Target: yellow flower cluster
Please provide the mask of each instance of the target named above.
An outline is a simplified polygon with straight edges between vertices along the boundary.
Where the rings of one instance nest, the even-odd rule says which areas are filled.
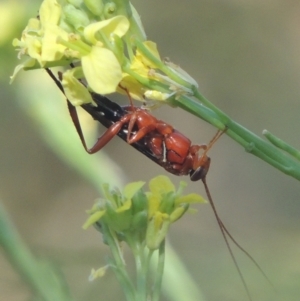
[[[129,243],[133,241],[142,245],[146,245],[150,250],[158,249],[165,237],[171,224],[182,217],[192,203],[205,203],[205,200],[199,195],[195,194],[181,195],[186,184],[182,181],[177,192],[175,187],[167,176],[158,176],[149,181],[149,192],[143,192],[142,187],[146,184],[143,182],[135,182],[127,185],[122,193],[116,190],[110,191],[108,185],[103,185],[104,198],[96,202],[92,209],[88,211],[89,217],[83,227],[85,229],[94,224],[102,225],[105,224],[111,231],[116,233],[116,237]]]
[[[155,43],[145,40],[145,35],[137,13],[132,5],[123,10],[113,2],[106,4],[99,0],[78,0],[74,1],[58,0],[44,0],[41,5],[38,17],[30,19],[20,38],[13,41],[13,45],[19,50],[19,57],[25,55],[29,57],[26,61],[16,67],[12,78],[12,81],[21,69],[27,70],[41,68],[49,68],[59,66],[73,66],[62,73],[62,84],[66,94],[71,103],[76,106],[93,102],[89,92],[91,91],[101,94],[109,94],[117,91],[121,93],[126,89],[134,99],[141,100],[147,98],[162,101],[167,100],[171,97],[185,93],[192,93],[192,86],[196,85],[195,81],[176,65],[162,61],[156,47]],[[87,83],[87,87],[82,84],[82,79]],[[116,1],[121,6],[120,1]]]

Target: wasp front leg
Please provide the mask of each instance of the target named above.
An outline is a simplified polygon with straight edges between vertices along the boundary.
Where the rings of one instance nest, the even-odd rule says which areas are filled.
[[[152,132],[156,129],[157,119],[146,111],[147,110],[136,108],[132,108],[130,109],[134,111],[131,114],[131,116],[128,124],[127,143],[131,144],[136,142],[140,140],[145,137],[148,133]],[[137,129],[136,133],[133,131],[135,126]]]

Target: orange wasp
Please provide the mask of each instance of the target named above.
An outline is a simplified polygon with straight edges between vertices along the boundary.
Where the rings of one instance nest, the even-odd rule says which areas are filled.
[[[104,96],[94,93],[90,93],[97,106],[86,104],[82,106],[92,117],[108,128],[97,141],[92,148],[88,148],[85,141],[75,107],[67,100],[70,114],[81,141],[85,149],[89,154],[93,154],[99,151],[117,135],[125,141],[169,172],[175,175],[189,175],[192,182],[200,180],[203,182],[207,196],[232,259],[247,293],[249,300],[252,300],[247,285],[239,267],[229,243],[229,239],[252,261],[266,279],[270,283],[268,278],[260,267],[250,254],[243,248],[238,243],[232,236],[223,223],[218,214],[206,182],[206,176],[209,169],[211,160],[206,154],[226,130],[218,131],[208,144],[194,145],[191,143],[190,139],[175,129],[169,124],[154,117],[148,110],[138,107],[133,106],[131,100],[131,105],[121,107]],[[63,93],[64,91],[60,81],[54,76],[50,70],[46,69],[49,74]]]

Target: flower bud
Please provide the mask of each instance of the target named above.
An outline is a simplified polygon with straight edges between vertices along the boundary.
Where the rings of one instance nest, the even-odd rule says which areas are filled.
[[[67,2],[77,8],[81,8],[80,7],[82,4],[82,0],[67,0]]]
[[[128,204],[130,205],[132,201],[130,201],[126,204],[124,204],[120,207],[116,209],[108,202],[107,205],[107,213],[104,217],[105,221],[109,226],[112,229],[117,232],[122,232],[128,230],[130,226],[131,222],[131,213],[130,206],[128,209]]]
[[[169,192],[165,194],[163,194],[161,202],[159,206],[159,211],[170,214],[173,211],[174,207],[175,197],[175,193],[173,192]]]
[[[104,6],[102,1],[100,0],[84,0],[84,2],[86,6],[89,10],[91,12],[96,16],[100,16],[103,11],[103,6]]]
[[[140,190],[133,196],[132,201],[132,213],[135,214],[141,211],[146,210],[147,210],[148,206],[148,200],[145,194],[145,193]]]
[[[63,11],[65,16],[65,21],[71,25],[77,30],[83,30],[83,28],[87,26],[90,22],[89,18],[88,17],[82,10],[77,9],[72,5],[70,4],[63,7]]]
[[[104,12],[104,15],[106,19],[108,19],[115,15],[116,10],[117,8],[116,4],[112,2],[109,2],[105,4],[103,12]]]
[[[173,211],[170,215],[170,219],[171,223],[175,222],[176,221],[183,216],[184,213],[188,210],[189,206],[189,204],[185,203],[182,204]]]
[[[85,230],[90,226],[92,225],[101,219],[101,218],[105,213],[105,211],[99,211],[90,216],[88,220],[86,221],[82,227]]]
[[[142,233],[145,232],[147,225],[148,219],[148,215],[146,210],[142,211],[141,211],[135,214],[134,215],[132,219],[131,226],[131,230],[137,233],[142,234],[144,236],[146,235]],[[143,237],[143,241],[145,238],[145,237]]]

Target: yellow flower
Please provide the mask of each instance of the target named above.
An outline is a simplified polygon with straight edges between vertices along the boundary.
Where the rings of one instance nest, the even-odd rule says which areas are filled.
[[[145,67],[150,69],[152,68],[154,69],[158,67],[153,61],[149,60],[148,56],[141,52],[142,51],[137,50],[136,53],[136,60],[142,63]],[[157,47],[156,43],[155,43],[151,41],[147,41],[143,42],[143,44],[147,49],[149,53],[158,60],[161,61],[161,60]],[[135,66],[134,65],[133,63],[132,69],[135,70],[135,68],[139,69],[138,66],[139,65]],[[139,74],[139,72],[142,70],[137,70]]]
[[[151,81],[155,80],[160,81],[160,78],[156,76],[155,72],[152,71],[158,66],[148,59],[147,55],[141,52],[137,49],[135,55],[131,61],[130,66],[125,69],[122,80],[120,86],[127,89],[133,99],[144,101],[145,97],[150,99],[157,100],[165,100],[171,95],[147,88],[147,82],[150,86]],[[146,41],[142,43],[147,51],[149,53],[159,61],[161,61],[157,47],[155,43],[151,41]],[[124,89],[118,89],[118,92],[125,94]]]
[[[41,68],[48,68],[59,66],[75,65],[77,69],[73,71],[65,71],[62,84],[67,97],[74,106],[78,106],[88,103],[92,103],[92,99],[87,95],[91,91],[104,95],[116,92],[125,94],[129,92],[132,98],[142,101],[146,99],[162,102],[187,94],[192,94],[192,86],[196,85],[192,78],[176,65],[161,60],[156,44],[151,41],[145,41],[145,34],[137,12],[131,4],[119,3],[118,8],[98,0],[72,1],[44,0],[41,5],[38,18],[30,19],[20,38],[13,41],[13,45],[19,49],[19,56],[28,55],[29,59],[16,67],[11,79],[13,80],[18,72],[23,69],[27,70]],[[81,81],[86,83],[87,87],[82,86]]]
[[[93,103],[93,100],[91,95],[87,88],[76,78],[78,78],[83,77],[75,74],[77,73],[81,74],[83,69],[79,67],[75,67],[75,68],[68,70],[67,71],[63,73],[62,80],[62,86],[63,84],[65,94],[67,98],[72,104],[73,106],[77,106],[88,103]]]
[[[84,36],[86,40],[92,44],[91,51],[87,54],[82,56],[81,61],[84,75],[89,85],[94,92],[104,94],[115,92],[122,78],[122,71],[120,63],[112,50],[103,47],[105,46],[105,41],[113,42],[114,38],[117,37],[121,38],[125,35],[129,28],[129,21],[123,16],[117,16],[106,20],[90,24],[84,30]]]
[[[123,57],[117,57],[116,53],[123,53],[123,44],[116,43],[116,40],[121,39],[127,32],[130,25],[128,19],[124,16],[119,15],[106,20],[96,22],[92,17],[89,21],[89,15],[84,11],[78,9],[69,3],[62,6],[55,0],[44,0],[39,11],[39,18],[30,19],[26,27],[23,32],[20,40],[16,39],[13,42],[13,46],[19,48],[19,56],[26,55],[30,57],[28,61],[16,67],[12,79],[13,79],[20,70],[26,68],[41,68],[66,65],[72,62],[77,64],[77,68],[82,68],[82,72],[77,70],[68,73],[64,76],[63,87],[67,90],[66,93],[73,105],[81,105],[88,102],[88,97],[84,97],[82,101],[77,97],[71,97],[75,95],[87,95],[88,90],[84,91],[84,87],[81,87],[77,75],[81,73],[82,77],[87,81],[88,87],[95,92],[101,94],[106,94],[115,92],[122,78],[122,70],[121,66]],[[70,87],[75,88],[77,91],[70,93]]]
[[[146,239],[147,245],[149,249],[157,249],[167,233],[169,226],[183,216],[183,214],[188,210],[190,203],[205,203],[205,200],[200,195],[194,194],[190,194],[185,196],[181,196],[183,188],[187,185],[183,180],[180,184],[178,191],[176,191],[174,186],[168,177],[164,176],[158,176],[150,181],[149,186],[150,190],[147,194],[148,202],[148,217],[149,221],[147,230]]]
[[[116,233],[116,237],[131,243],[137,239],[136,243],[142,244],[146,244],[149,249],[157,249],[165,237],[171,224],[180,218],[188,210],[190,203],[205,203],[204,199],[200,195],[191,194],[182,197],[182,191],[186,184],[182,181],[177,191],[167,176],[158,176],[150,181],[149,185],[150,191],[145,193],[142,189],[144,182],[134,182],[127,185],[121,194],[118,190],[110,190],[108,186],[103,184],[104,198],[97,202],[89,212],[90,216],[83,227],[85,229],[94,224],[104,225],[112,231]]]
[[[175,187],[168,177],[164,176],[158,176],[150,181],[149,186],[150,190],[151,191],[147,193],[147,197],[149,201],[149,218],[151,218],[154,213],[160,210],[162,213],[166,213],[170,215],[177,207],[183,204],[189,205],[195,203],[203,203],[207,202],[199,195],[195,194],[190,194],[183,196],[181,195],[184,187],[187,185],[184,181],[181,181],[178,191],[175,190]]]
[[[20,40],[16,39],[13,40],[13,46],[19,48],[19,57],[23,55],[28,55],[30,58],[22,64],[18,65],[15,69],[12,79],[13,79],[19,71],[25,68],[31,68],[46,67],[49,62],[59,61],[63,58],[66,47],[56,42],[58,36],[63,39],[67,39],[68,33],[58,26],[61,15],[61,7],[56,0],[44,0],[40,8],[39,14],[39,18],[35,18],[29,19],[28,23],[23,32]],[[58,65],[62,65],[61,61]]]
[[[39,15],[39,19],[30,19],[27,26],[24,30],[20,41],[14,39],[14,46],[20,46],[22,54],[27,53],[30,57],[36,59],[42,67],[48,62],[60,60],[63,56],[66,47],[57,43],[56,42],[57,37],[67,38],[68,33],[66,32],[58,26],[61,14],[61,7],[56,0],[44,0],[40,8]]]
[[[111,191],[110,192],[109,187],[106,183],[102,186],[104,193],[105,199],[102,199],[95,204],[92,209],[87,212],[91,215],[90,216],[83,226],[84,230],[98,221],[102,219],[113,229],[116,231],[125,231],[129,229],[131,225],[132,217],[132,204],[134,195],[144,186],[145,182],[134,182],[125,186],[123,193],[121,193],[117,190]]]
[[[122,78],[122,71],[120,63],[114,52],[107,48],[105,43],[113,42],[115,38],[124,36],[129,27],[129,21],[123,16],[117,16],[106,20],[94,23],[93,23],[85,27],[83,34],[86,41],[91,44],[88,44],[80,39],[65,41],[60,40],[60,43],[70,47],[70,49],[78,49],[81,62],[81,66],[77,67],[82,69],[82,74],[91,89],[95,92],[101,94],[107,94],[115,92]],[[63,88],[65,88],[70,86],[77,82],[77,88],[82,91],[85,88],[80,84],[75,77],[75,73],[69,73],[68,76],[64,76]],[[77,97],[73,102],[73,99],[69,93],[65,93],[73,105],[76,106],[81,105],[88,102],[87,97],[81,100]],[[88,94],[87,88],[85,94]],[[69,80],[73,83],[68,83]]]
[[[116,57],[112,51],[100,46],[96,45],[92,47],[92,48],[89,54],[84,56],[81,58],[82,66],[83,71],[88,84],[94,92],[101,94],[107,94],[115,92],[122,78],[122,72],[121,67]]]

